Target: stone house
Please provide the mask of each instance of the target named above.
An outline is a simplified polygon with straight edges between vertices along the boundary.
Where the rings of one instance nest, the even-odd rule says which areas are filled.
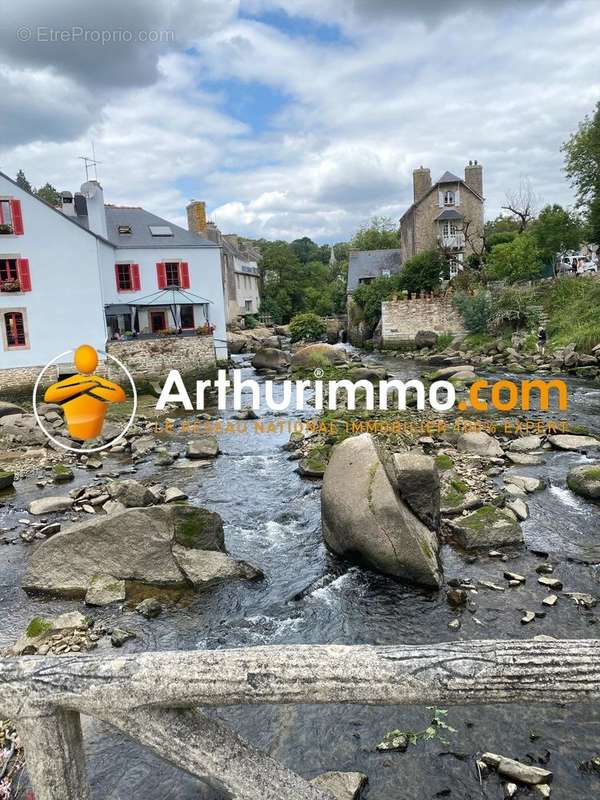
[[[223,234],[213,222],[207,221],[205,203],[193,200],[187,207],[188,225],[189,230],[219,245],[221,249],[221,268],[226,320],[228,326],[235,326],[241,322],[245,316],[256,315],[260,309],[260,273],[258,265],[260,252],[234,234]]]
[[[400,219],[401,249],[403,261],[423,251],[440,249],[449,257],[451,264],[451,277],[461,270],[469,255],[480,253],[483,243],[484,209],[483,184],[483,167],[475,161],[469,162],[464,171],[464,179],[447,171],[433,185],[430,169],[422,167],[413,171],[414,202]]]

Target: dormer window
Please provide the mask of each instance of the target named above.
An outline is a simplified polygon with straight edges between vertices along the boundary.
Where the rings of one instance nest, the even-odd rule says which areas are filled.
[[[452,206],[456,205],[456,196],[455,192],[451,190],[444,191],[444,206]]]

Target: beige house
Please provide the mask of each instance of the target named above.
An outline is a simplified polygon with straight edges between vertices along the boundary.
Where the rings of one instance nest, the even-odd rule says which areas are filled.
[[[440,249],[451,259],[451,276],[456,275],[470,254],[480,254],[483,244],[484,208],[483,185],[483,168],[475,161],[466,165],[463,179],[447,171],[433,185],[429,168],[421,167],[413,171],[414,202],[401,218],[400,225],[402,261],[426,250]]]

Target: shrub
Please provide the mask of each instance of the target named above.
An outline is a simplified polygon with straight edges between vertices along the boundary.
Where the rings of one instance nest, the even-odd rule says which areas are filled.
[[[448,264],[445,258],[436,250],[431,250],[420,253],[407,260],[404,264],[399,277],[400,281],[400,287],[410,292],[431,291],[440,285],[442,277],[448,278]]]
[[[539,324],[539,312],[535,305],[535,293],[531,291],[521,290],[511,287],[503,290],[494,298],[491,325],[494,329],[499,330],[506,328],[517,330],[524,327],[529,328]]]
[[[496,245],[487,258],[486,271],[489,277],[500,280],[506,280],[511,283],[521,280],[532,280],[542,278],[543,270],[543,261],[535,240],[531,234],[523,233],[509,243]]]
[[[312,340],[318,340],[326,331],[326,324],[324,320],[313,312],[308,312],[295,315],[290,322],[290,330],[291,338],[293,342],[303,339]]]
[[[455,296],[453,302],[463,318],[466,328],[473,333],[482,333],[487,331],[492,315],[492,302],[491,295],[486,291],[481,291],[472,295],[460,293]]]
[[[247,315],[244,317],[245,323],[245,327],[248,329],[255,329],[259,324],[258,320],[255,316],[251,315]]]

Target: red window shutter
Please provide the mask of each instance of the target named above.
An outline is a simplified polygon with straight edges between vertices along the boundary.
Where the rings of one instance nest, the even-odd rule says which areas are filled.
[[[11,199],[10,202],[11,212],[13,231],[15,235],[22,235],[24,232],[21,208],[21,204],[19,200]]]
[[[116,286],[117,292],[121,292],[119,276],[119,265],[115,263],[115,274]]]
[[[180,262],[180,288],[185,289],[190,288],[189,267],[188,262]]]
[[[29,259],[18,259],[18,271],[20,286],[22,292],[29,292],[32,288],[30,274],[29,263]]]
[[[156,264],[157,269],[157,273],[158,289],[165,289],[167,285],[166,271],[166,267],[164,262],[160,262]]]
[[[140,271],[139,264],[131,264],[131,274],[132,290],[139,291],[141,288]]]

